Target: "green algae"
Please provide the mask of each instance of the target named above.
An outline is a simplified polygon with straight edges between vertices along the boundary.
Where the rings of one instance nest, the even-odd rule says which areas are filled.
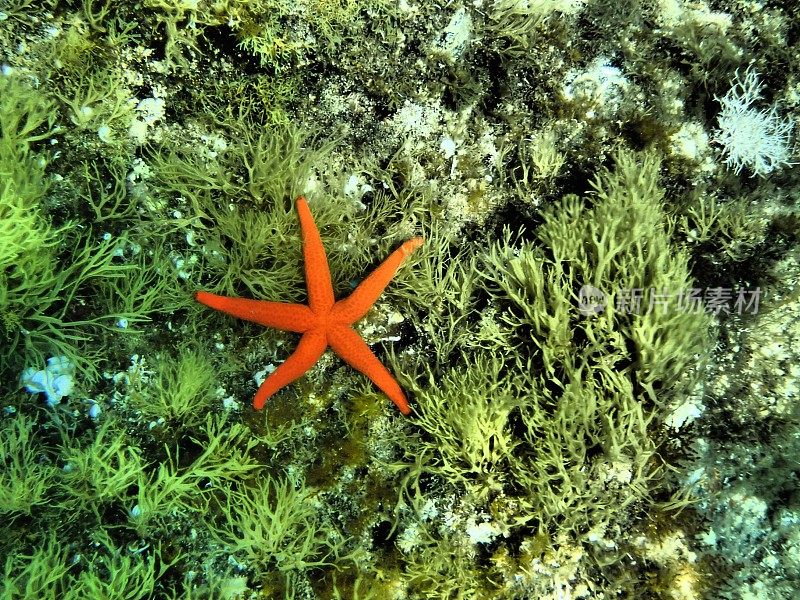
[[[696,430],[674,427],[670,412],[695,393],[712,345],[707,314],[662,309],[655,290],[685,291],[714,264],[736,281],[736,268],[780,238],[769,220],[790,213],[795,180],[734,183],[714,165],[715,150],[697,136],[694,155],[674,140],[685,121],[711,132],[713,94],[722,94],[742,55],[791,59],[777,45],[784,23],[779,6],[750,16],[731,6],[742,24],[696,19],[677,25],[656,14],[661,38],[633,30],[597,5],[497,2],[483,6],[371,2],[183,2],[155,0],[137,3],[83,2],[15,3],[5,10],[0,107],[0,234],[0,321],[9,341],[1,351],[4,537],[4,597],[326,598],[331,597],[524,597],[644,594],[666,597],[678,589],[702,590],[719,578],[690,552],[721,560],[693,539],[701,519],[688,505],[694,492],[681,483]],[[403,420],[361,376],[329,356],[257,414],[248,408],[255,386],[253,373],[288,357],[295,337],[268,333],[193,306],[192,292],[199,288],[299,303],[305,293],[294,197],[308,194],[329,256],[337,296],[344,296],[374,264],[406,238],[421,233],[427,242],[358,327],[411,395],[416,416]],[[54,407],[15,389],[20,371],[58,353],[80,366],[74,393]],[[629,289],[642,289],[656,309],[640,315],[617,310]],[[606,305],[589,316],[578,311],[584,284],[606,293]],[[793,111],[791,82],[774,73],[769,82]],[[791,478],[792,466],[767,462],[758,476]],[[771,40],[763,55],[749,41],[748,26]],[[776,443],[791,447],[792,426],[779,419]],[[140,100],[164,101],[164,114],[145,116]],[[458,52],[450,42],[465,22],[472,31]],[[586,95],[569,98],[564,81],[586,85]],[[686,540],[682,550],[656,550],[675,538]],[[695,519],[674,518],[679,507]]]
[[[658,185],[658,161],[620,153],[615,169],[598,176],[591,208],[572,195],[546,213],[535,243],[527,242],[516,248],[509,234],[483,255],[483,276],[490,294],[507,307],[497,318],[502,343],[481,348],[461,347],[457,366],[446,371],[430,366],[408,378],[417,399],[418,418],[414,424],[426,434],[406,441],[406,490],[418,516],[425,496],[419,493],[424,478],[433,476],[444,489],[488,514],[494,536],[528,536],[537,531],[560,537],[565,531],[577,538],[618,526],[638,503],[651,504],[666,473],[656,454],[664,436],[660,431],[671,396],[692,382],[678,378],[707,346],[709,319],[701,313],[659,310],[633,315],[617,309],[611,300],[598,314],[580,315],[576,291],[587,282],[610,292],[628,285],[646,290],[684,290],[690,283],[686,254],[670,252],[669,224]],[[475,576],[465,573],[445,575],[444,566],[430,557],[434,547],[449,557],[452,541],[435,533],[422,550],[411,552],[415,570],[430,569],[425,577],[470,580]],[[599,560],[609,560],[606,549],[597,549]],[[409,376],[409,361],[400,361]]]
[[[18,515],[30,515],[41,506],[47,503],[48,494],[56,484],[57,470],[49,464],[39,462],[33,422],[23,416],[9,423],[0,432],[0,452],[3,458],[2,463],[3,470],[0,476],[0,510],[8,519]]]

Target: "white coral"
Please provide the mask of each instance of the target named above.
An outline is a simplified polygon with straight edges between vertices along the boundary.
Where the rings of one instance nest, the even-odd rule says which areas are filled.
[[[726,164],[738,174],[745,165],[755,174],[763,176],[782,166],[791,165],[791,139],[793,124],[779,117],[776,104],[766,110],[759,110],[753,106],[761,97],[762,86],[756,71],[748,69],[742,79],[737,72],[731,88],[725,96],[717,99],[722,107],[718,120],[719,129],[714,139],[722,145],[727,156]]]

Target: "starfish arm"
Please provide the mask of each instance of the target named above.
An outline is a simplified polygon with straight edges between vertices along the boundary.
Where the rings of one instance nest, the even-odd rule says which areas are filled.
[[[284,331],[303,333],[312,327],[316,321],[315,317],[311,310],[305,305],[264,301],[250,299],[226,297],[198,290],[194,296],[197,301],[207,306],[235,317]]]
[[[338,302],[332,310],[332,318],[339,323],[353,324],[364,316],[375,302],[391,280],[402,263],[411,253],[423,244],[423,239],[418,237],[406,241],[387,258],[359,284],[349,297]]]
[[[308,298],[308,303],[311,309],[315,314],[326,313],[330,310],[334,303],[334,297],[327,258],[321,238],[305,199],[301,195],[296,202],[302,232],[304,260]]]
[[[411,412],[406,397],[396,380],[374,354],[363,339],[352,328],[342,325],[333,325],[328,328],[327,342],[336,353],[351,366],[365,375],[395,404],[402,414],[407,415]]]
[[[310,369],[316,363],[327,347],[327,342],[325,331],[319,327],[305,333],[301,338],[296,349],[260,386],[253,400],[253,405],[256,410],[263,408],[266,400],[282,388],[296,380]]]

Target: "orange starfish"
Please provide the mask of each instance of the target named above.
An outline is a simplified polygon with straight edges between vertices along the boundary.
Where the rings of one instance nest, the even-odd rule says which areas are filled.
[[[318,230],[305,200],[301,195],[296,202],[302,233],[308,300],[308,305],[226,297],[202,291],[195,293],[196,300],[210,307],[236,317],[280,330],[301,333],[301,338],[295,351],[260,386],[254,398],[253,407],[260,410],[268,398],[301,376],[313,366],[329,346],[352,367],[364,374],[389,397],[404,415],[410,414],[410,407],[400,386],[355,330],[351,326],[366,314],[388,284],[405,258],[422,245],[423,239],[418,237],[406,241],[358,285],[348,298],[335,302],[326,254]]]

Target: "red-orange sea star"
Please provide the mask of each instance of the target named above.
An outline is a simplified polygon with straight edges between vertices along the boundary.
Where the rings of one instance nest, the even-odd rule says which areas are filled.
[[[308,305],[226,297],[202,291],[195,293],[196,300],[210,307],[236,317],[280,330],[301,333],[301,338],[296,349],[260,386],[253,400],[254,409],[261,409],[268,398],[301,376],[313,366],[328,346],[354,368],[363,373],[392,400],[404,416],[410,413],[408,402],[398,383],[351,326],[366,314],[388,284],[405,258],[423,244],[422,238],[416,237],[405,242],[359,284],[349,297],[335,302],[327,258],[319,233],[305,199],[301,195],[296,202],[301,226],[308,298]]]

